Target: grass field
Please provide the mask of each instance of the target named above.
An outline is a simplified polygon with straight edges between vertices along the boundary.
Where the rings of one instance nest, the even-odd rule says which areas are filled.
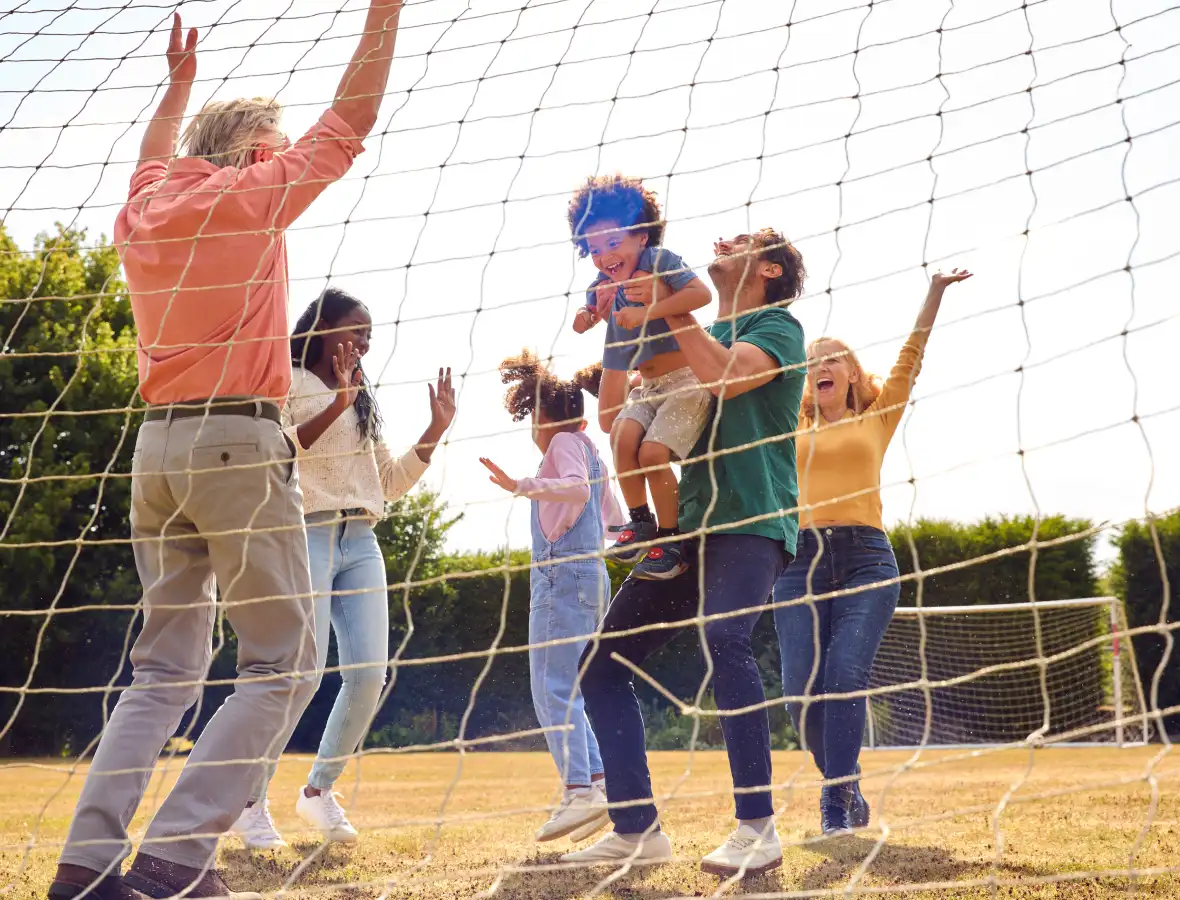
[[[230,838],[223,842],[220,862],[232,887],[276,892],[288,885],[288,897],[464,898],[489,895],[534,900],[589,897],[632,898],[843,895],[849,887],[872,889],[868,896],[1081,898],[1180,897],[1180,753],[1169,753],[1155,768],[1159,800],[1154,810],[1145,771],[1160,749],[1053,749],[1037,751],[1029,772],[1030,752],[924,752],[915,766],[896,775],[912,755],[898,751],[865,753],[865,792],[874,807],[873,825],[861,836],[818,842],[815,772],[799,753],[775,754],[780,833],[786,846],[781,871],[729,885],[698,872],[697,859],[721,841],[732,827],[728,769],[723,753],[653,753],[657,794],[677,793],[661,803],[662,820],[679,858],[672,864],[632,871],[603,886],[611,870],[561,870],[552,866],[569,842],[536,845],[531,838],[555,792],[552,764],[543,754],[467,754],[440,754],[369,756],[358,773],[352,767],[339,785],[362,836],[359,846],[320,848],[313,835],[300,830],[292,806],[309,764],[308,758],[285,758],[270,793],[274,815],[292,847],[270,854],[249,855]],[[0,764],[0,895],[15,900],[43,896],[82,780],[60,763]],[[141,834],[146,812],[175,777],[175,764],[156,776],[132,833]],[[1003,797],[1029,771],[999,819],[1003,847],[997,855],[992,819]],[[1125,876],[1136,844],[1135,868],[1165,870],[1131,879]],[[857,872],[879,843],[885,825],[888,837],[862,875]],[[1090,871],[1108,873],[1098,878],[1076,876]]]

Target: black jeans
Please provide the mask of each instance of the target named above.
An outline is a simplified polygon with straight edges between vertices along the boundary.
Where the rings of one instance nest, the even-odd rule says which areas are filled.
[[[698,588],[704,566],[704,615],[745,611],[741,614],[707,621],[703,629],[713,668],[713,690],[719,710],[756,706],[765,700],[761,677],[752,652],[751,635],[775,582],[790,557],[779,542],[760,535],[709,535],[702,559],[693,552],[689,571],[670,581],[647,581],[628,578],[608,607],[598,639],[590,641],[581,659],[584,669],[581,686],[589,719],[600,745],[609,802],[649,801],[610,810],[617,833],[645,832],[657,819],[646,755],[644,725],[630,669],[611,659],[612,652],[638,666],[675,636],[679,629],[655,629],[612,638],[611,634],[655,623],[688,619],[701,612]],[[751,819],[772,816],[769,719],[765,707],[742,715],[720,717],[734,785],[737,819]]]

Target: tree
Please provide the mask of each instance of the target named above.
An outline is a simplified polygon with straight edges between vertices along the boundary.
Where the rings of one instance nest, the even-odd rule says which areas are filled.
[[[1148,708],[1164,709],[1180,706],[1180,596],[1180,511],[1150,523],[1130,522],[1121,528],[1115,539],[1120,555],[1112,573],[1112,583],[1117,595],[1124,601],[1129,628],[1154,628],[1156,630],[1132,637],[1136,661]],[[1171,733],[1180,733],[1180,712],[1164,718],[1164,726]],[[1158,674],[1157,705],[1153,707],[1151,693]],[[1152,525],[1158,538],[1161,554],[1157,554]],[[1169,594],[1168,608],[1164,610],[1165,588]],[[1168,632],[1172,637],[1169,651]]]
[[[915,555],[923,572],[962,563],[971,564],[922,578],[922,602],[924,606],[947,606],[1029,602],[1029,574],[1034,562],[1028,544],[1035,534],[1037,545],[1033,584],[1037,601],[1095,596],[1097,577],[1093,554],[1094,536],[1087,534],[1093,523],[1057,515],[1040,518],[1039,523],[1031,517],[987,517],[974,524],[920,519],[913,527],[902,525],[889,532],[902,577],[915,573]],[[902,581],[901,605],[912,605],[916,602],[917,580]]]
[[[128,408],[136,396],[135,337],[130,305],[115,249],[102,237],[93,247],[86,246],[86,232],[58,225],[56,233],[39,235],[31,253],[22,252],[0,228],[0,498],[0,619],[0,687],[55,690],[103,687],[128,680],[123,661],[139,590],[128,538],[130,463],[135,423]],[[76,752],[101,731],[109,695],[48,693],[22,701],[21,694],[7,691],[0,695],[0,750],[6,753],[44,754]],[[69,612],[93,605],[94,611]]]

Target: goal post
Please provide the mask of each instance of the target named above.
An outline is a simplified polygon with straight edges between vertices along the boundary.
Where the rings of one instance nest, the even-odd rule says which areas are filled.
[[[914,746],[967,746],[1018,743],[1035,739],[1039,744],[1143,745],[1149,737],[1143,688],[1135,665],[1122,602],[1113,596],[1048,601],[970,606],[898,607],[888,628],[872,670],[865,742],[871,748]]]

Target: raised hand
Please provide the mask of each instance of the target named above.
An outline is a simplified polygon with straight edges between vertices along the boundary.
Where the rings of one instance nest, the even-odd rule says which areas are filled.
[[[346,409],[353,405],[363,384],[363,375],[358,365],[360,357],[359,351],[355,349],[350,340],[345,344],[337,344],[333,359],[333,368],[337,383],[337,392],[334,402],[340,407]]]
[[[182,21],[178,11],[174,15],[166,56],[169,67],[170,79],[175,84],[191,84],[195,79],[197,68],[196,47],[198,35],[196,28],[190,28],[182,44]]]
[[[481,457],[480,462],[488,469],[491,474],[489,480],[503,489],[514,494],[518,486],[518,482],[510,477],[489,459]]]
[[[965,269],[954,268],[948,275],[941,272],[935,272],[931,279],[931,288],[942,290],[948,285],[962,281],[972,277],[972,273]]]
[[[440,367],[436,385],[428,385],[430,401],[431,417],[430,431],[440,438],[453,421],[456,411],[456,398],[452,383],[451,369],[447,367],[444,374],[444,369]]]

